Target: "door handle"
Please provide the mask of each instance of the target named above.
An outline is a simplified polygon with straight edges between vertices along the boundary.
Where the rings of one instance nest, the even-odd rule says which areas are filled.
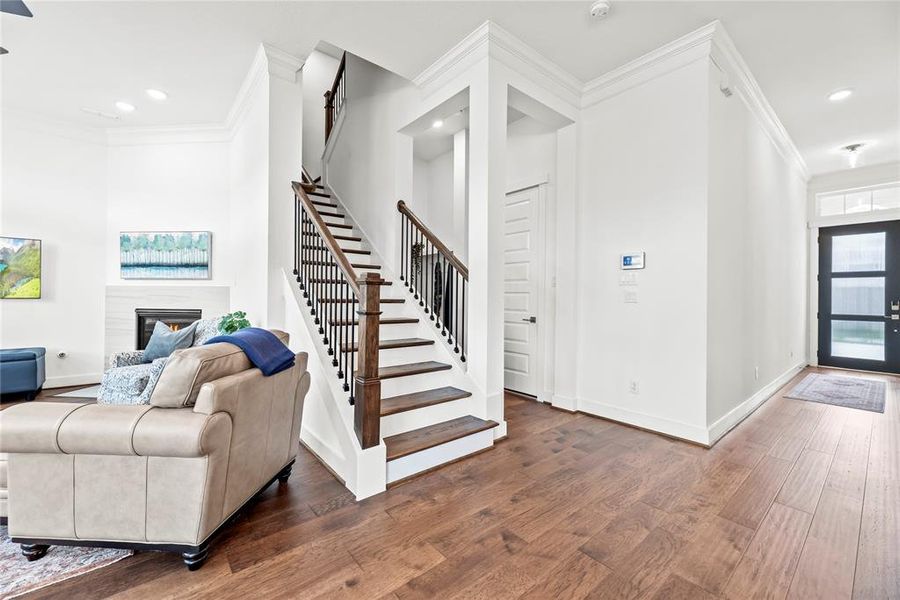
[[[524,318],[522,320],[523,322],[536,323],[536,317],[534,316],[530,316],[532,317]]]

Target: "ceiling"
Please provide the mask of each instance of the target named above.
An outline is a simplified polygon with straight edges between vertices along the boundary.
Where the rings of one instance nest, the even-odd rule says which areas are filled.
[[[859,164],[872,164],[900,160],[900,2],[658,2],[614,0],[609,18],[599,22],[588,17],[589,2],[167,2],[145,1],[105,2],[31,2],[33,20],[4,15],[0,19],[0,44],[11,51],[0,59],[3,106],[41,114],[50,118],[103,128],[223,122],[260,40],[296,55],[306,55],[321,38],[411,79],[485,20],[491,19],[582,80],[592,79],[717,18],[724,24],[814,174],[847,167],[837,148],[856,141],[870,142]],[[82,112],[83,107],[114,115],[117,99],[137,105],[136,111],[112,121]],[[856,93],[844,103],[830,104],[824,96],[842,86],[855,88]],[[151,86],[171,94],[165,104],[149,100],[142,91]]]

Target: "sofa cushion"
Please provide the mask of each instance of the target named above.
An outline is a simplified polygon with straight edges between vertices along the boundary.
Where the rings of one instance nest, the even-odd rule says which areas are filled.
[[[70,414],[60,425],[57,437],[58,446],[62,452],[69,454],[115,455],[124,456],[136,454],[133,445],[133,433],[138,423],[152,407],[145,405],[108,406],[92,404]]]
[[[188,326],[175,331],[171,330],[165,323],[157,320],[153,332],[142,357],[143,362],[149,363],[156,359],[170,356],[174,350],[190,347],[194,340],[194,334],[196,327],[196,322],[192,323]]]
[[[158,407],[179,408],[194,405],[203,384],[212,381],[250,369],[252,365],[244,352],[237,347],[227,343],[217,343],[175,351],[171,356],[150,397],[150,404]],[[289,336],[282,331],[272,331],[283,342],[287,343]]]
[[[58,443],[59,426],[73,413],[91,404],[88,403],[50,402],[30,402],[15,405],[0,412],[0,452],[37,453],[53,454],[62,452]]]

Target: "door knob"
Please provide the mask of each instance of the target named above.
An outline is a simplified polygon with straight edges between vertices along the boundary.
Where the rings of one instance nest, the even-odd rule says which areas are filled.
[[[532,323],[536,323],[536,317],[534,316],[530,316],[532,317],[522,319],[522,321]]]

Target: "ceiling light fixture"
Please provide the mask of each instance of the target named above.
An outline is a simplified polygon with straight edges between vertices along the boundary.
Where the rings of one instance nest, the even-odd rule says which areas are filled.
[[[441,119],[435,119],[432,124],[432,128],[433,128],[437,129],[443,127],[444,123],[445,122]]]
[[[856,168],[861,150],[865,145],[864,143],[855,143],[842,147],[841,149],[847,156],[850,168]]]
[[[115,106],[118,110],[122,112],[127,113],[133,112],[136,108],[135,106],[127,102],[121,101],[116,101]]]
[[[849,88],[840,89],[833,92],[828,95],[828,100],[832,102],[839,102],[845,100],[853,94],[853,90]]]
[[[145,90],[146,94],[152,99],[158,101],[165,101],[168,97],[168,93],[158,89],[150,88]]]

